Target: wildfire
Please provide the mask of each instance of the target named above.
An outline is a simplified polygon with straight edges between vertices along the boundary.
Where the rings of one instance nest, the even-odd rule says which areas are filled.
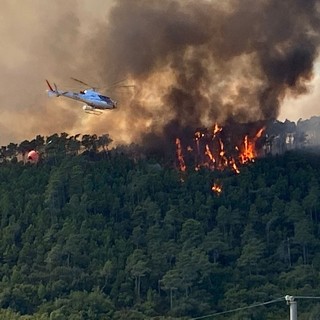
[[[218,194],[218,195],[222,193],[222,186],[216,183],[214,183],[212,187],[212,191]]]
[[[234,159],[232,158],[231,157],[230,163],[231,167],[235,173],[239,174],[240,172],[240,171]]]
[[[248,140],[248,136],[246,135],[243,142],[243,149],[239,156],[239,162],[243,164],[252,161],[256,156],[253,143],[251,143],[253,142]]]
[[[208,143],[205,148],[205,153],[209,158],[213,165],[215,162],[215,160],[213,155],[208,145]]]
[[[182,150],[181,143],[179,138],[176,138],[176,145],[177,155],[179,163],[180,170],[183,172],[186,171],[186,167],[182,152]]]
[[[239,156],[239,160],[241,164],[244,164],[248,162],[254,161],[254,160],[257,156],[257,154],[255,148],[255,144],[258,138],[260,138],[265,128],[264,126],[263,128],[261,128],[253,138],[253,139],[250,140],[247,134],[244,138],[242,151]]]
[[[199,170],[202,168],[207,168],[211,170],[217,170],[222,171],[228,169],[238,174],[240,173],[240,166],[254,161],[258,156],[258,153],[256,149],[256,143],[258,139],[262,137],[265,127],[260,128],[254,136],[247,133],[243,135],[241,140],[241,134],[234,134],[232,125],[227,129],[220,126],[216,123],[213,127],[211,132],[203,129],[201,130],[197,130],[194,135],[194,147],[188,146],[187,151],[191,154],[193,153],[195,160],[193,164],[195,170]],[[176,151],[178,163],[180,170],[184,172],[187,168],[183,155],[180,139],[176,137]],[[218,184],[215,183],[212,187],[213,192],[222,193],[222,187]],[[252,127],[250,131],[246,128],[248,132],[252,131]]]
[[[215,125],[213,127],[213,134],[214,136],[218,133],[222,131],[222,127],[220,127],[216,122]]]

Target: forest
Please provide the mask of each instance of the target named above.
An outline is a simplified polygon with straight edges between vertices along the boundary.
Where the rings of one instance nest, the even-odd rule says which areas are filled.
[[[299,320],[320,320],[320,300],[312,299],[320,296],[320,151],[315,149],[291,151],[281,155],[264,157],[241,167],[239,175],[229,170],[222,172],[202,168],[195,170],[190,167],[182,173],[175,163],[175,154],[169,159],[146,155],[137,145],[109,148],[112,139],[107,134],[100,136],[93,135],[73,136],[63,133],[46,137],[38,136],[32,140],[0,147],[0,319],[29,320],[167,319],[221,319],[280,320],[289,318],[289,307],[284,299],[285,295],[310,298],[297,300]],[[41,156],[37,164],[26,162],[27,151],[37,149]],[[222,192],[215,192],[212,188],[215,181],[220,181]],[[256,304],[260,306],[246,308]]]

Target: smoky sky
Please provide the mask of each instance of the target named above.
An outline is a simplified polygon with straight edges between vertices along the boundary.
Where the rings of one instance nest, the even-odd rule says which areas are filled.
[[[164,86],[158,111],[163,120],[159,123],[154,121],[143,135],[145,143],[153,143],[157,145],[162,141],[172,140],[177,136],[182,136],[197,126],[208,125],[218,121],[222,123],[230,119],[242,122],[276,119],[283,99],[289,95],[299,95],[308,92],[308,84],[313,76],[313,65],[318,53],[319,35],[319,2],[298,0],[272,1],[241,0],[237,1],[151,1],[136,1],[125,0],[117,2],[110,12],[108,29],[105,35],[108,46],[106,50],[109,61],[107,65],[114,72],[121,72],[132,77],[142,89],[130,100],[130,108],[138,110],[132,120],[143,116],[146,105],[143,95],[156,74],[166,71],[167,83],[159,82],[159,86]]]
[[[216,121],[222,124],[228,121],[248,122],[273,119],[277,118],[284,98],[290,96],[297,97],[308,92],[308,86],[313,77],[314,62],[318,55],[319,35],[319,0],[232,0],[228,1],[202,0],[140,0],[92,1],[90,12],[84,1],[63,2],[64,10],[60,10],[62,2],[57,1],[52,4],[29,0],[35,7],[27,9],[28,25],[18,24],[21,29],[14,27],[15,41],[21,41],[21,51],[14,52],[22,67],[12,62],[12,38],[6,36],[4,45],[9,48],[10,57],[5,55],[4,70],[7,79],[16,79],[10,83],[6,80],[8,88],[0,97],[6,108],[13,102],[8,97],[8,92],[15,96],[19,85],[21,99],[14,99],[12,109],[30,117],[30,127],[22,126],[27,134],[47,134],[53,131],[87,133],[109,133],[116,143],[142,142],[151,146],[161,146],[179,136],[190,134],[199,126],[211,127]],[[99,117],[89,116],[81,112],[81,105],[60,99],[48,102],[47,97],[40,97],[34,85],[38,81],[44,92],[44,76],[54,80],[59,85],[69,88],[76,85],[69,81],[72,76],[101,87],[122,79],[135,85],[134,89],[109,91],[110,96],[118,100],[119,110],[108,112]],[[14,131],[21,126],[2,124],[12,129],[12,136],[20,138],[24,133]],[[19,21],[20,15],[15,15],[12,2],[7,1],[7,10]],[[21,122],[21,118],[12,119],[5,108],[7,120]],[[1,86],[5,86],[5,80],[0,78]]]

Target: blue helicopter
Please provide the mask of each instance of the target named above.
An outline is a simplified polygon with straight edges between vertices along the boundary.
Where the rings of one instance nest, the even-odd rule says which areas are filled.
[[[102,113],[103,110],[114,109],[117,107],[117,102],[109,97],[104,95],[100,93],[94,88],[87,89],[77,92],[58,90],[57,86],[54,82],[54,86],[53,88],[47,79],[46,82],[49,88],[47,91],[49,97],[60,97],[60,96],[83,102],[86,104],[82,107],[85,112],[98,115]],[[113,84],[111,87],[119,86],[124,87],[133,87],[126,85],[120,85],[118,84],[124,81],[124,79]],[[74,78],[70,78],[88,87],[90,87],[89,85],[82,81]]]

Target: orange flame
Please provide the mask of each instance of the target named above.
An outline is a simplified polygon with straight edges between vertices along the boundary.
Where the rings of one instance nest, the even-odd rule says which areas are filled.
[[[256,142],[261,137],[265,127],[261,128],[254,136],[245,135],[242,141],[239,145],[230,146],[229,144],[234,140],[234,136],[226,136],[224,128],[215,123],[212,128],[212,132],[197,130],[194,135],[194,147],[189,146],[185,149],[189,152],[195,152],[195,170],[197,171],[204,167],[213,170],[222,170],[229,169],[238,174],[240,173],[240,165],[252,162],[257,158],[258,154],[256,150]],[[180,170],[184,172],[187,168],[183,155],[180,139],[176,138],[176,150]]]
[[[206,149],[205,153],[209,158],[213,165],[215,163],[215,159],[207,143],[205,149]]]
[[[243,144],[242,152],[239,156],[239,162],[243,164],[248,162],[255,158],[256,155],[255,154],[254,146],[252,142],[248,140],[248,136],[246,135],[244,139]]]
[[[253,162],[256,157],[257,157],[257,153],[255,149],[255,144],[258,138],[260,138],[265,128],[266,127],[264,127],[260,129],[254,137],[253,139],[249,140],[249,139],[247,134],[244,138],[243,144],[241,153],[239,156],[239,160],[241,164],[244,164],[249,162]]]
[[[240,171],[237,166],[235,160],[232,158],[231,157],[230,163],[231,167],[234,171],[235,173],[239,174],[240,172]]]
[[[262,136],[262,134],[265,129],[265,127],[264,127],[260,129],[257,133],[255,137],[255,141]]]
[[[216,183],[214,183],[211,189],[212,189],[212,191],[217,193],[218,195],[222,193],[222,186]]]
[[[216,134],[222,131],[222,127],[219,127],[217,123],[215,123],[213,129],[213,134],[215,138]]]
[[[182,172],[186,171],[186,167],[182,152],[182,150],[181,143],[179,138],[176,138],[176,143],[177,155],[179,163],[180,169]]]

